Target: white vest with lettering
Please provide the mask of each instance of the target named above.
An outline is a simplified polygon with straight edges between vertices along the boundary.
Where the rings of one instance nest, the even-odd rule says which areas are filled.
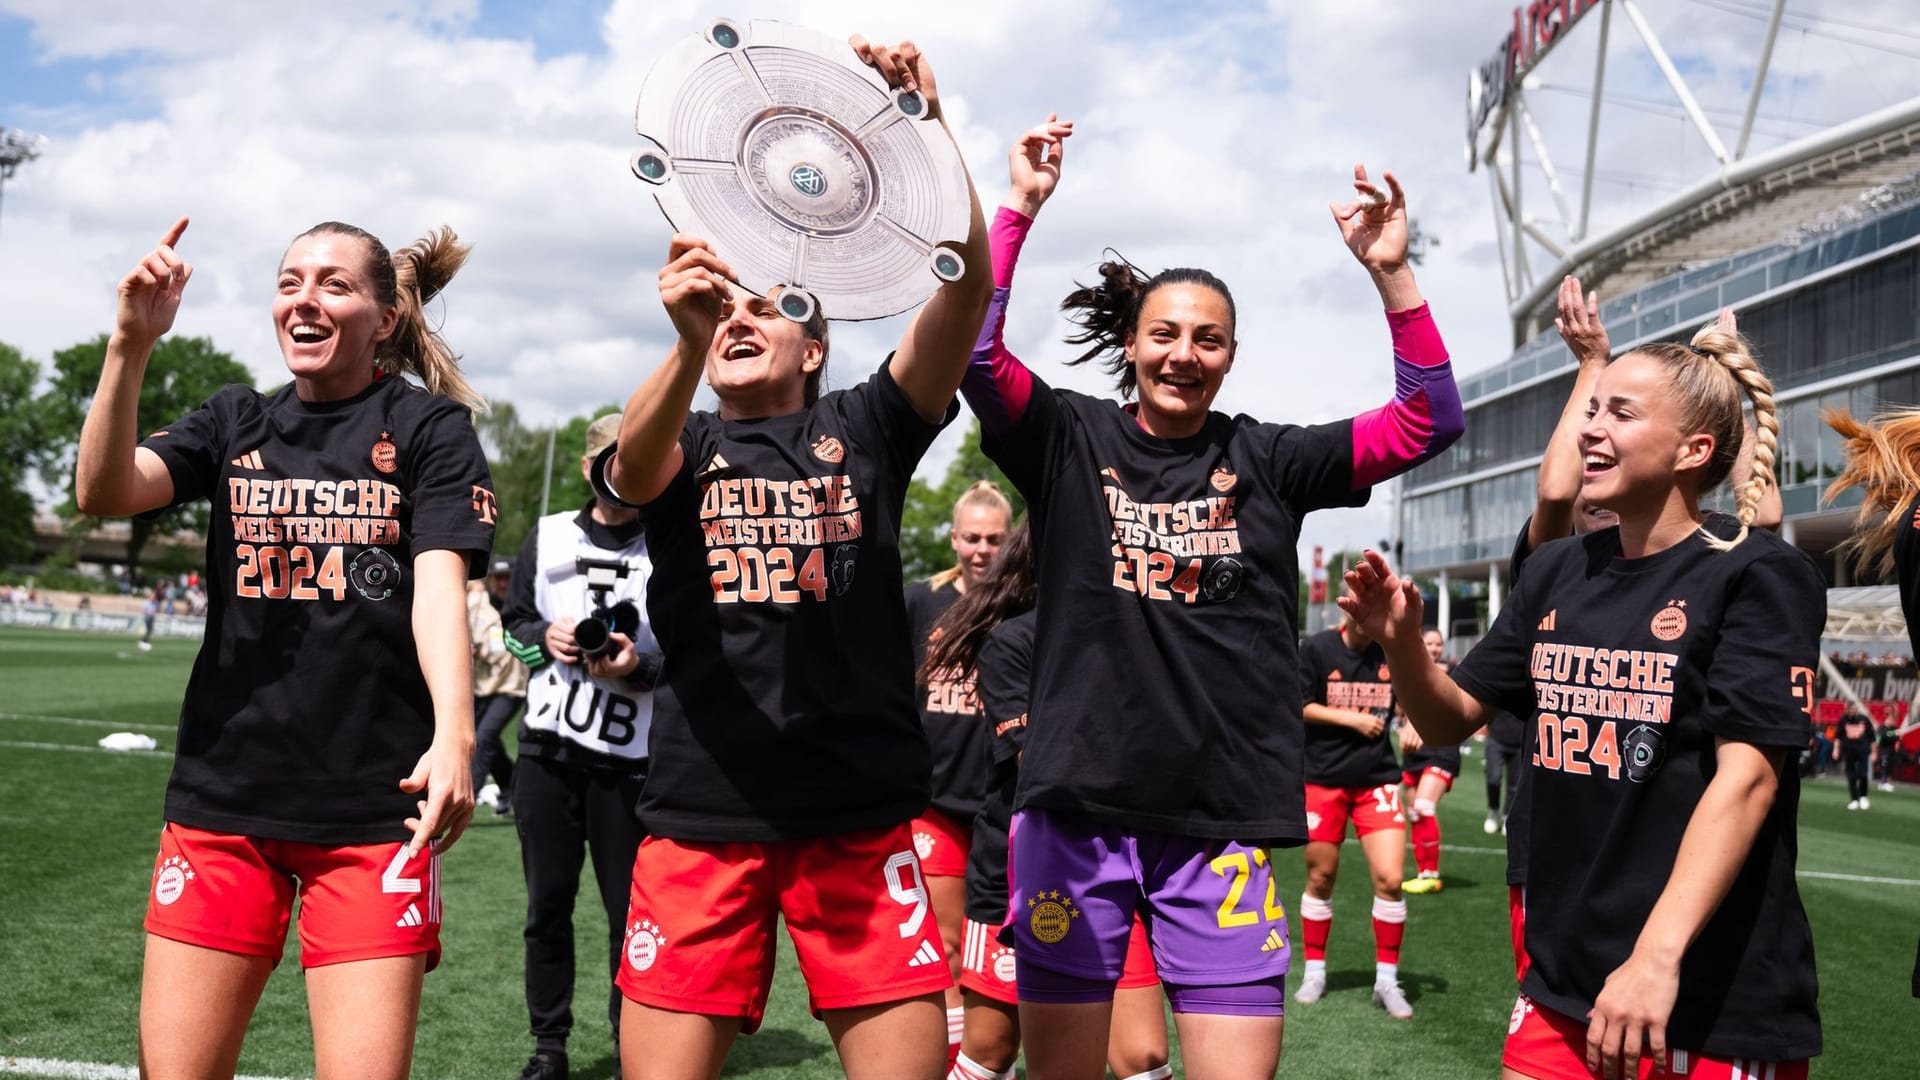
[[[553,661],[533,673],[528,686],[525,726],[533,731],[558,736],[582,749],[625,761],[642,762],[647,758],[653,694],[619,679],[595,680],[584,665]],[[576,511],[549,515],[537,521],[536,571],[534,580],[535,608],[550,621],[587,618],[596,606],[585,575],[577,569],[576,560],[582,557],[624,562],[630,570],[604,596],[609,606],[627,599],[640,613],[640,627],[633,644],[640,653],[660,651],[646,618],[645,589],[653,567],[640,534],[624,549],[608,550],[596,547],[576,524]]]

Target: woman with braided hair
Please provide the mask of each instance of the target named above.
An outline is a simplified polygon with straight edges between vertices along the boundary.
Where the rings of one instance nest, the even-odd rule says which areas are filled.
[[[421,310],[462,265],[468,250],[445,228],[395,252],[358,227],[327,221],[294,238],[280,262],[271,314],[290,382],[270,395],[232,384],[165,429],[138,440],[136,402],[152,346],[170,329],[192,269],[175,250],[188,222],[182,218],[123,280],[98,390],[82,431],[74,487],[84,513],[121,517],[209,498],[207,634],[186,688],[149,902],[140,1017],[140,1074],[156,1077],[232,1076],[253,1009],[282,951],[295,904],[318,1077],[399,1078],[409,1074],[423,976],[440,958],[439,856],[464,831],[474,804],[469,768],[474,742],[465,582],[482,575],[497,511],[470,411],[481,403]]]
[[[1421,594],[1372,551],[1347,574],[1342,607],[1385,647],[1397,699],[1427,745],[1457,745],[1501,709],[1529,719],[1530,850],[1525,934],[1528,964],[1503,1055],[1506,1077],[1802,1077],[1822,1045],[1811,935],[1794,880],[1798,778],[1791,762],[1807,743],[1825,604],[1822,576],[1806,555],[1753,524],[1772,474],[1778,431],[1770,383],[1738,335],[1709,326],[1687,343],[1635,348],[1599,372],[1579,435],[1582,498],[1617,514],[1618,525],[1544,543],[1531,554],[1489,635],[1447,676],[1431,662],[1421,640]],[[1748,474],[1735,477],[1736,514],[1703,513],[1700,500],[1734,471],[1742,439],[1742,398],[1752,404],[1755,432]]]
[[[1865,498],[1858,512],[1855,532],[1839,549],[1862,569],[1870,568],[1883,578],[1891,571],[1898,583],[1909,640],[1920,657],[1920,528],[1912,525],[1920,522],[1920,406],[1912,406],[1861,421],[1842,410],[1828,410],[1823,419],[1843,438],[1847,465],[1823,493],[1828,502],[1850,488],[1860,488]],[[1920,998],[1920,950],[1918,946],[1912,980],[1912,995]]]

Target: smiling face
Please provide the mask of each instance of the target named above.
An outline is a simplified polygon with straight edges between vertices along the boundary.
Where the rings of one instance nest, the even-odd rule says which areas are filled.
[[[315,233],[296,238],[283,257],[272,313],[279,343],[288,369],[299,383],[318,389],[320,399],[349,395],[371,382],[376,346],[394,331],[398,316],[396,305],[382,302],[370,271],[370,252],[362,239],[334,233]]]
[[[1583,460],[1581,499],[1589,509],[1581,515],[1589,530],[1598,524],[1592,513],[1602,505],[1622,519],[1649,511],[1656,514],[1687,475],[1698,471],[1711,456],[1715,438],[1705,432],[1682,432],[1680,423],[1683,405],[1671,391],[1669,372],[1660,361],[1636,351],[1613,361],[1601,374],[1588,408],[1589,417],[1579,436]]]
[[[825,344],[810,337],[805,327],[779,314],[772,300],[737,291],[717,324],[706,362],[706,380],[720,398],[724,414],[738,416],[780,415],[804,408],[807,377],[825,362]]]
[[[1173,282],[1154,289],[1143,301],[1133,332],[1125,344],[1126,357],[1133,366],[1141,421],[1147,432],[1164,438],[1197,434],[1235,356],[1233,311],[1227,297],[1206,285]]]

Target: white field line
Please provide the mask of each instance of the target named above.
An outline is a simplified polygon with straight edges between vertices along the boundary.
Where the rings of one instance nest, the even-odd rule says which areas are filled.
[[[177,730],[177,725],[144,723],[58,716],[39,714],[24,714],[0,711],[0,720],[53,723],[104,728],[112,730],[145,730],[171,733]]]
[[[18,749],[87,752],[122,756],[170,758],[174,756],[171,751],[155,750],[111,750],[95,745],[53,743],[12,740],[0,740],[0,747]]]
[[[1920,879],[1859,875],[1807,870],[1796,870],[1797,877],[1823,880],[1916,887],[1920,887]],[[1505,848],[1493,848],[1464,845],[1442,844],[1441,850],[1469,854],[1496,855],[1505,856]]]
[[[0,1075],[63,1078],[70,1080],[138,1080],[138,1069],[132,1066],[38,1058],[0,1057]],[[280,1078],[241,1075],[234,1080],[284,1080]]]

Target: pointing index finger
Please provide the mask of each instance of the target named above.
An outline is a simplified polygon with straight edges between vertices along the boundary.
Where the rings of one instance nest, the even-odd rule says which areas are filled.
[[[175,222],[163,236],[158,246],[170,248],[177,244],[189,225],[189,217],[183,216]]]

